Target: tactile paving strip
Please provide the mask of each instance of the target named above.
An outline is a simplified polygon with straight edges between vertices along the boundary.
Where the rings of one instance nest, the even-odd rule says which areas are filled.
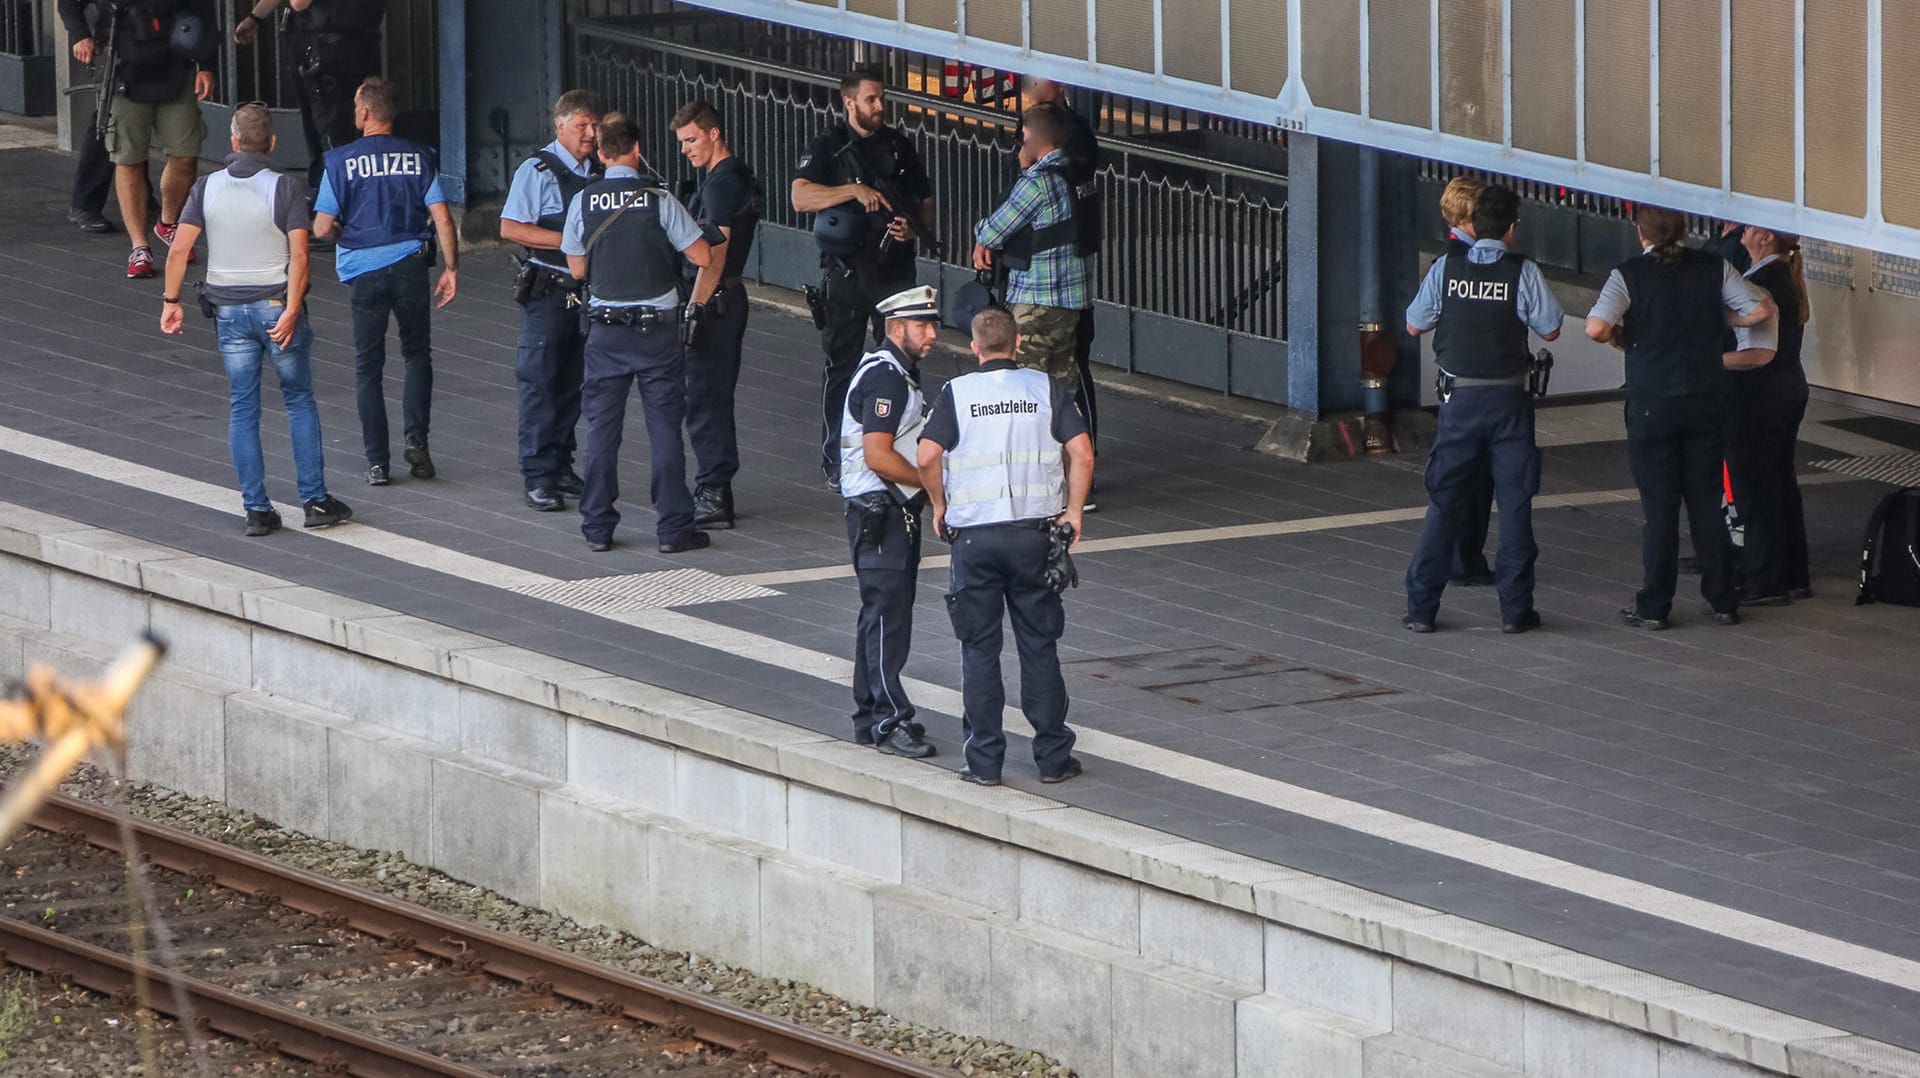
[[[681,569],[528,585],[509,589],[518,593],[594,614],[615,614],[623,612],[772,597],[783,593],[700,569]]]
[[[1853,477],[1887,483],[1899,486],[1920,486],[1920,453],[1909,452],[1889,455],[1853,457],[1811,462],[1812,467]]]

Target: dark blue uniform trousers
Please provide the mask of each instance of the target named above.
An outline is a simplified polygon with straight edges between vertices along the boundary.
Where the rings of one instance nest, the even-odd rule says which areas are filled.
[[[887,525],[877,546],[861,546],[860,505],[849,500],[846,513],[849,544],[860,593],[861,607],[856,626],[856,643],[852,689],[855,709],[852,716],[857,742],[869,743],[883,737],[899,723],[911,720],[916,712],[902,685],[901,674],[911,646],[912,627],[921,544],[915,509],[916,528],[906,527],[906,509],[898,507],[888,514]]]
[[[516,378],[519,392],[518,435],[520,464],[526,489],[552,486],[572,465],[576,448],[575,428],[580,418],[585,336],[581,331],[577,310],[567,307],[567,292],[557,289],[524,305],[516,356]]]
[[[1474,471],[1484,456],[1489,462],[1501,519],[1499,543],[1494,568],[1503,622],[1510,623],[1533,608],[1537,550],[1531,522],[1531,500],[1540,487],[1541,459],[1536,444],[1533,399],[1522,386],[1480,386],[1457,388],[1448,402],[1440,404],[1437,430],[1425,474],[1430,503],[1416,550],[1406,576],[1408,617],[1418,621],[1433,622],[1457,552],[1464,505],[1470,495]]]
[[[431,298],[425,253],[410,256],[390,266],[361,275],[349,283],[356,362],[356,400],[368,465],[390,464],[390,438],[383,386],[388,318],[397,323],[404,365],[403,431],[407,444],[428,444],[433,376],[431,361]]]
[[[970,771],[985,778],[999,778],[1007,745],[1002,726],[1005,692],[1000,669],[1003,612],[1011,619],[1020,666],[1021,709],[1034,729],[1033,748],[1036,763],[1043,777],[1060,773],[1068,763],[1076,737],[1067,726],[1068,699],[1055,647],[1064,630],[1064,607],[1060,597],[1043,580],[1049,549],[1048,532],[1029,523],[964,528],[952,547],[951,590],[944,600],[962,648],[965,754]]]
[[[582,410],[588,424],[584,491],[580,498],[583,535],[590,540],[609,539],[621,517],[614,505],[618,495],[618,455],[622,443],[628,396],[637,380],[650,444],[650,497],[657,517],[656,530],[660,543],[675,542],[693,531],[693,502],[685,480],[686,464],[681,432],[686,410],[683,355],[675,323],[667,322],[645,330],[627,326],[592,325],[587,339]]]
[[[718,290],[714,298],[721,308],[720,316],[702,321],[689,354],[686,370],[687,411],[686,430],[694,451],[697,470],[695,480],[698,487],[727,487],[740,469],[734,406],[747,320],[748,298],[743,284]]]

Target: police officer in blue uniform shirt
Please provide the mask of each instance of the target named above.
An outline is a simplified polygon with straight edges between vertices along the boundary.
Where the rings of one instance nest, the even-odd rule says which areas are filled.
[[[680,202],[638,174],[640,130],[631,119],[610,113],[598,128],[598,148],[607,173],[575,197],[565,219],[562,246],[572,275],[585,283],[588,318],[582,410],[588,424],[585,485],[580,497],[581,531],[594,552],[609,551],[620,515],[613,507],[618,494],[617,468],[628,396],[637,380],[645,413],[651,460],[650,492],[660,553],[677,553],[709,546],[708,533],[695,530],[681,435],[686,409],[683,354],[678,325],[679,256],[698,267],[707,265],[712,251],[699,226]]]
[[[916,441],[926,419],[917,363],[929,353],[937,337],[940,307],[933,288],[919,285],[886,298],[876,308],[885,321],[885,336],[879,348],[865,354],[851,381],[840,425],[840,476],[851,554],[860,590],[861,608],[856,627],[853,718],[856,743],[874,745],[884,753],[920,759],[934,754],[899,678],[911,646],[912,622],[921,549],[920,514],[926,500],[920,488]]]
[[[1531,499],[1539,490],[1541,459],[1536,444],[1530,377],[1529,328],[1547,342],[1557,338],[1565,315],[1534,263],[1508,251],[1519,210],[1518,196],[1503,186],[1488,186],[1474,203],[1474,245],[1467,251],[1451,250],[1430,269],[1405,317],[1412,336],[1435,330],[1434,350],[1442,384],[1437,430],[1425,474],[1430,504],[1416,550],[1406,574],[1407,604],[1402,625],[1417,633],[1432,632],[1457,545],[1464,501],[1479,458],[1488,456],[1502,521],[1495,567],[1503,633],[1523,633],[1542,624],[1533,604],[1537,550],[1531,524]]]
[[[453,223],[438,177],[437,155],[433,150],[395,137],[391,128],[398,110],[391,84],[376,76],[363,82],[354,97],[354,121],[363,138],[326,153],[324,171],[315,202],[314,234],[337,242],[335,265],[341,281],[349,285],[356,358],[356,391],[370,486],[389,484],[390,444],[383,384],[388,316],[397,322],[405,368],[403,399],[404,457],[414,478],[433,478],[435,471],[428,445],[432,386],[430,306],[428,276],[436,241],[444,267],[431,293],[434,306],[443,307],[456,296],[458,252]]]
[[[526,260],[515,282],[515,298],[523,308],[516,354],[519,459],[528,507],[542,512],[565,509],[564,494],[580,495],[584,481],[573,468],[580,401],[585,339],[578,317],[578,285],[560,248],[560,231],[573,198],[598,176],[598,163],[594,156],[596,127],[605,111],[601,97],[589,90],[571,90],[557,99],[553,113],[556,139],[518,166],[501,212],[501,239],[524,246]]]
[[[1077,542],[1095,461],[1087,424],[1073,403],[1073,387],[1015,363],[1018,335],[1011,312],[993,306],[974,316],[971,328],[978,369],[947,382],[920,436],[918,462],[938,533],[952,541],[951,586],[945,602],[962,650],[966,770],[959,777],[976,785],[999,786],[1006,745],[1001,721],[1005,700],[1000,668],[1003,610],[1011,619],[1021,670],[1021,708],[1034,729],[1033,750],[1042,783],[1062,782],[1081,773],[1081,762],[1070,753],[1076,738],[1065,722],[1069,704],[1055,647],[1065,627],[1063,603],[1049,577],[1055,523],[1071,527],[1071,542]]]
[[[761,188],[750,167],[730,150],[721,128],[721,115],[705,100],[682,106],[671,122],[686,160],[705,174],[688,207],[696,218],[718,229],[726,239],[714,252],[716,257],[696,273],[686,266],[689,328],[687,432],[696,460],[694,500],[696,527],[730,529],[735,521],[732,481],[740,465],[733,405],[749,308],[743,277],[764,203]]]

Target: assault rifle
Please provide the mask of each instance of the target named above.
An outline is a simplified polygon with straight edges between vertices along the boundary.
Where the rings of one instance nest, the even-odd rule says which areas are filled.
[[[856,182],[862,183],[878,192],[891,209],[887,211],[876,211],[875,216],[888,224],[895,217],[904,217],[915,236],[923,242],[931,255],[944,262],[947,249],[936,234],[924,224],[921,214],[923,200],[907,198],[890,177],[871,167],[864,154],[860,153],[855,142],[847,141],[836,154],[844,155],[853,168]],[[890,236],[884,234],[879,247],[884,254],[892,241]]]

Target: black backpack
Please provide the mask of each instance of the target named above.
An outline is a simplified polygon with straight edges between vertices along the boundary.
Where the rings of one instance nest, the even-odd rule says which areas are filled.
[[[1920,607],[1920,487],[1908,487],[1887,495],[1874,510],[1867,529],[1862,551],[1859,589],[1856,604],[1883,602]]]

